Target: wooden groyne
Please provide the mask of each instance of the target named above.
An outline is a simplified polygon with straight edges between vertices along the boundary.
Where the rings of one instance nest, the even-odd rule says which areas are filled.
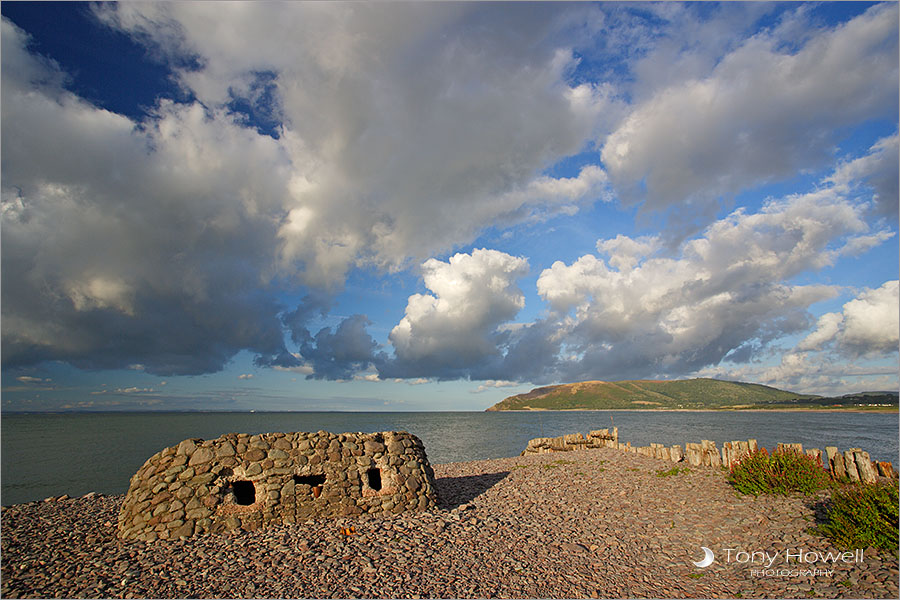
[[[686,443],[684,447],[679,445],[667,446],[655,443],[645,446],[634,446],[629,442],[619,442],[618,427],[612,429],[592,430],[584,437],[580,432],[556,437],[541,437],[530,440],[522,455],[555,452],[569,452],[608,447],[622,451],[635,453],[677,463],[685,462],[693,466],[719,466],[729,468],[759,449],[757,439],[725,442],[719,450],[714,441],[703,440],[699,443]],[[889,461],[872,461],[868,452],[858,448],[850,448],[841,453],[836,446],[826,446],[824,453],[817,447],[804,450],[801,443],[778,443],[775,452],[792,451],[810,456],[821,464],[835,480],[861,481],[867,483],[875,483],[879,477],[898,478],[898,473]]]

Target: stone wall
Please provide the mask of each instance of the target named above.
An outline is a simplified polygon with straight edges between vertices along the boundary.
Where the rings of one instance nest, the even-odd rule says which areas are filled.
[[[424,510],[437,505],[434,477],[421,440],[406,432],[358,433],[335,434],[320,431],[316,433],[227,434],[213,440],[187,439],[150,457],[132,478],[118,518],[119,538],[150,541],[190,536],[197,533],[240,529],[254,530],[272,523],[290,523],[315,517],[339,517],[365,513],[390,514],[411,510]]]

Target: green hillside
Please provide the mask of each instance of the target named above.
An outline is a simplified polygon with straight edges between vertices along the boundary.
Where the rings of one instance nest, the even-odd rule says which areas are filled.
[[[509,397],[486,410],[491,411],[518,410],[661,409],[688,409],[709,408],[713,409],[756,408],[817,407],[821,398],[786,391],[758,384],[705,379],[670,381],[641,380],[612,382],[592,381],[537,388],[527,393]]]

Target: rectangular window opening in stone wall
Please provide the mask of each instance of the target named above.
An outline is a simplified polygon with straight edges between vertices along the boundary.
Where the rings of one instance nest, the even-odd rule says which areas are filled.
[[[368,486],[372,489],[376,491],[380,491],[382,487],[381,470],[377,468],[371,468],[366,472]]]
[[[255,501],[255,487],[252,481],[239,480],[232,482],[232,489],[236,504],[241,505],[252,505]]]
[[[295,485],[305,485],[310,486],[310,493],[314,498],[318,498],[322,491],[322,488],[326,480],[326,476],[323,474],[319,474],[315,475],[310,475],[304,476],[294,475],[293,478]]]

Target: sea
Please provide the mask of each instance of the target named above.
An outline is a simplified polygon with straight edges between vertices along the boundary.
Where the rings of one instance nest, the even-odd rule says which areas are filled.
[[[532,438],[618,427],[620,441],[640,446],[655,443],[669,445],[712,440],[720,447],[725,441],[757,439],[760,446],[772,449],[780,442],[803,444],[804,448],[836,446],[842,451],[855,446],[867,451],[876,460],[898,462],[898,413],[717,411],[540,411],[520,412],[220,412],[3,413],[0,419],[0,504],[5,506],[66,494],[75,497],[91,492],[120,495],[126,491],[131,477],[151,455],[186,438],[212,439],[229,432],[251,433],[309,431],[351,432],[410,431],[423,441],[430,463],[437,464],[518,456]]]

